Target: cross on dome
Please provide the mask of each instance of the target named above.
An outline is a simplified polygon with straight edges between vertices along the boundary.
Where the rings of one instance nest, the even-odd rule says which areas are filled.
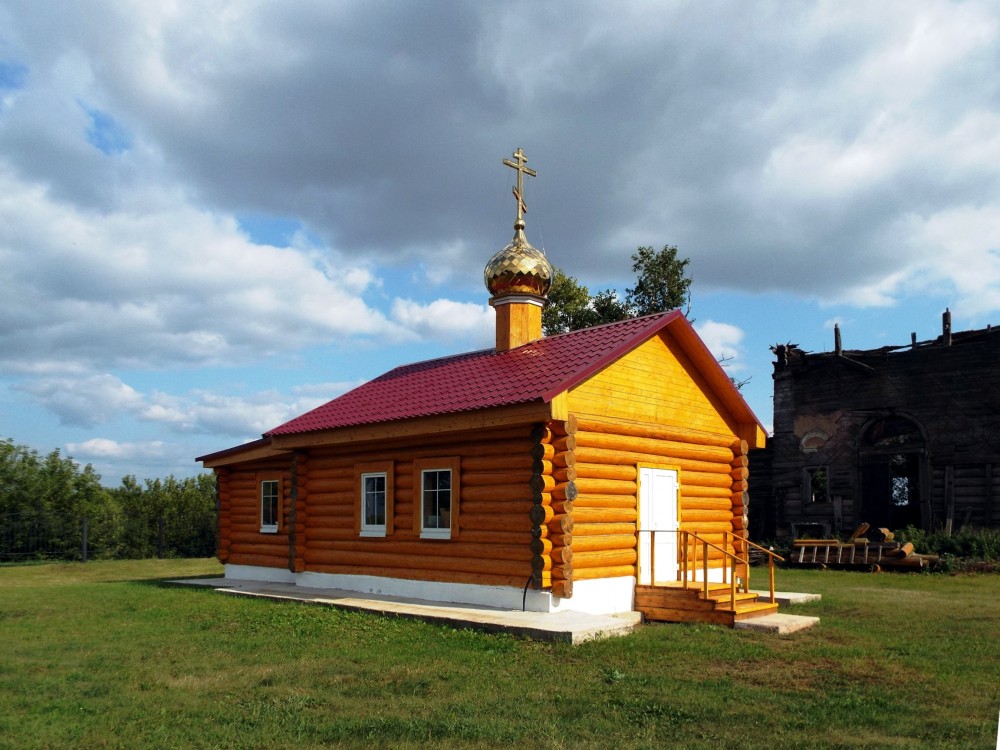
[[[526,174],[533,177],[537,176],[537,172],[531,169],[526,166],[527,158],[524,154],[522,148],[518,147],[513,156],[516,162],[505,158],[502,161],[503,164],[516,170],[517,172],[517,184],[512,190],[517,202],[517,223],[523,225],[523,214],[527,212],[527,208],[523,198],[523,176]]]

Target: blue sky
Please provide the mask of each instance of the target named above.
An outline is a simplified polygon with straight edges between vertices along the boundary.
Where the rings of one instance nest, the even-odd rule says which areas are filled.
[[[493,323],[481,272],[489,256],[511,239],[513,172],[500,161],[522,146],[538,176],[526,184],[528,238],[556,264],[595,290],[631,285],[630,256],[639,245],[676,245],[691,262],[694,324],[739,379],[750,379],[743,392],[764,423],[771,424],[771,344],[791,341],[810,351],[830,350],[837,321],[848,349],[933,339],[949,306],[957,331],[1000,321],[1000,8],[988,2],[620,3],[560,3],[176,2],[0,3],[0,407],[0,437],[93,464],[110,486],[127,473],[142,478],[195,473],[194,457],[240,443],[398,364],[491,345]]]

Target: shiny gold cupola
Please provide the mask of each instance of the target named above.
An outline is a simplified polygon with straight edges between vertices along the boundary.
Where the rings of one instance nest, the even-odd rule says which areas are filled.
[[[519,147],[513,155],[515,161],[503,158],[503,164],[517,170],[517,183],[513,190],[517,205],[517,216],[514,226],[514,239],[488,261],[484,271],[484,281],[492,296],[488,302],[496,309],[496,349],[499,353],[542,337],[541,315],[553,277],[553,268],[543,253],[530,245],[524,234],[525,224],[523,216],[527,209],[523,197],[523,175],[536,176],[536,172],[526,166],[527,159]]]

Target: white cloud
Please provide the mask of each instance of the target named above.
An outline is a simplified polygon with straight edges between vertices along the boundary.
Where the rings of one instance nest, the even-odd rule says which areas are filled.
[[[7,291],[0,300],[0,342],[5,350],[4,369],[25,372],[39,369],[39,360],[66,368],[231,363],[261,358],[279,351],[358,336],[398,335],[394,325],[359,296],[372,281],[371,271],[361,262],[351,262],[329,250],[321,259],[317,251],[256,245],[246,239],[231,218],[216,216],[183,203],[141,213],[91,211],[53,200],[41,186],[24,183],[0,168],[0,281]]]
[[[289,393],[271,390],[242,395],[221,394],[205,390],[198,390],[183,394],[170,394],[158,391],[146,394],[139,392],[110,373],[79,378],[61,377],[39,379],[14,386],[57,415],[63,424],[88,428],[126,418],[152,423],[178,434],[213,434],[236,438],[252,438],[341,394],[359,384],[355,382],[338,382],[297,386]]]
[[[309,0],[287,3],[96,0],[86,5],[11,2],[0,9],[3,61],[26,71],[0,87],[0,378],[74,426],[111,425],[117,419],[172,434],[250,437],[336,394],[282,388],[247,393],[217,381],[242,366],[292,366],[322,349],[332,363],[321,379],[352,381],[369,365],[415,343],[427,349],[490,344],[494,324],[478,274],[487,258],[510,238],[513,204],[500,158],[523,145],[539,175],[527,185],[528,239],[593,290],[631,284],[628,256],[637,245],[675,244],[691,262],[696,306],[700,289],[821,301],[842,313],[924,299],[984,318],[999,312],[1000,114],[995,90],[1000,74],[1000,12],[988,1],[771,4],[673,2],[576,5],[572,13],[534,2],[398,4]],[[235,217],[282,217],[295,233],[280,247],[247,236]],[[743,361],[741,329],[709,321],[699,327],[714,352]],[[164,372],[161,391],[131,387],[127,371]],[[171,374],[216,366],[177,392],[168,393]],[[95,114],[117,139],[107,143],[94,133]],[[538,54],[519,55],[505,29]]]
[[[141,420],[160,424],[178,433],[205,433],[238,437],[256,436],[322,404],[347,390],[348,384],[327,384],[327,390],[322,393],[311,388],[296,389],[296,393],[290,395],[274,391],[264,391],[245,396],[238,396],[199,391],[179,396],[160,393],[153,394],[137,416]]]
[[[167,445],[162,441],[130,442],[119,442],[115,440],[104,438],[94,438],[89,440],[77,443],[70,443],[66,445],[67,452],[79,460],[107,459],[124,460],[159,458],[163,457]]]
[[[974,207],[965,206],[932,215],[921,225],[917,242],[927,248],[928,265],[934,277],[950,279],[953,294],[962,301],[963,314],[972,316],[1000,310],[1000,199],[992,203]],[[922,279],[922,286],[926,288],[927,281]]]
[[[25,382],[15,386],[16,389],[27,393],[59,417],[62,424],[88,427],[107,422],[124,413],[133,412],[142,406],[143,396],[112,374],[103,374],[79,378],[57,377]]]
[[[742,352],[740,347],[745,335],[744,331],[738,327],[730,324],[709,320],[695,325],[695,329],[713,355],[727,367],[736,370],[742,369],[743,365],[740,358]]]
[[[101,26],[84,22],[82,9],[39,10],[30,4],[9,10],[10,48],[32,71],[0,123],[0,147],[20,177],[13,193],[46,184],[53,199],[114,212],[148,213],[153,205],[178,236],[190,225],[188,252],[205,252],[206,267],[239,274],[229,295],[206,283],[221,307],[258,304],[303,323],[302,341],[321,331],[343,336],[345,319],[388,336],[377,311],[360,309],[356,299],[378,279],[360,257],[428,268],[427,283],[466,278],[509,232],[510,205],[498,199],[498,160],[514,141],[525,146],[541,176],[528,185],[529,234],[550,248],[554,261],[597,289],[628,282],[627,254],[638,244],[676,244],[697,263],[699,287],[782,290],[850,304],[893,305],[907,289],[883,282],[892,273],[911,278],[924,260],[901,232],[905,218],[973,207],[1000,181],[1000,130],[991,86],[997,75],[998,15],[989,3],[946,2],[773,6],[624,3],[611,17],[599,3],[581,3],[570,17],[539,4],[379,6],[302,1],[292,7],[235,3],[100,3]],[[237,247],[220,254],[181,205],[225,225],[228,216],[245,212],[297,217],[324,247],[349,248],[350,257],[329,263],[299,256],[310,272],[291,284],[291,272],[274,278],[309,309],[244,277],[246,267],[286,262]],[[89,120],[79,101],[108,114],[132,135],[130,151],[110,159],[85,141]],[[238,355],[261,338],[244,329],[217,341],[188,332],[185,349],[196,363],[221,346]],[[527,57],[513,53],[496,29],[517,29],[520,38],[545,52]],[[949,267],[931,266],[938,282],[950,284]],[[104,257],[128,269],[128,252]],[[217,314],[215,305],[196,305],[191,312]],[[258,335],[275,330],[257,319]]]
[[[396,299],[392,306],[392,318],[407,330],[422,338],[442,340],[469,339],[482,346],[486,346],[493,340],[495,325],[495,314],[490,306],[456,302],[445,299],[438,299],[428,304],[422,304],[408,299]]]
[[[65,445],[66,453],[80,464],[90,464],[96,470],[105,486],[115,486],[125,474],[133,475],[141,479],[171,475],[183,477],[197,472],[199,468],[194,461],[195,456],[190,445],[156,440],[132,441],[101,437],[79,442],[70,442]]]

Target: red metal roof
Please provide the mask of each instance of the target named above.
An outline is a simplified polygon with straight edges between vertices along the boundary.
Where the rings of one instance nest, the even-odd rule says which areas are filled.
[[[677,321],[701,343],[680,311],[676,310],[543,338],[506,352],[483,350],[401,366],[321,406],[271,430],[265,436],[292,434],[519,404],[539,400],[547,402],[560,393],[575,386],[637,346],[661,329]]]

